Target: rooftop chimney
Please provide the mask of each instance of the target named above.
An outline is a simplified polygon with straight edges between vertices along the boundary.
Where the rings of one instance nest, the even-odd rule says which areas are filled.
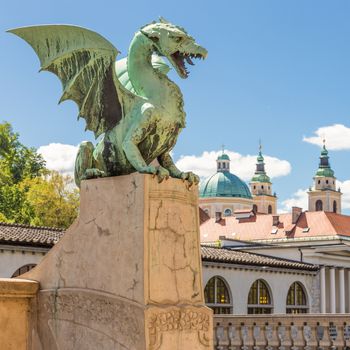
[[[279,215],[273,215],[273,226],[278,226],[279,222]]]
[[[292,207],[292,224],[296,224],[296,223],[298,220],[302,212],[302,208],[298,207]]]
[[[215,215],[215,222],[217,223],[221,221],[222,217],[222,213],[220,212],[216,212]]]

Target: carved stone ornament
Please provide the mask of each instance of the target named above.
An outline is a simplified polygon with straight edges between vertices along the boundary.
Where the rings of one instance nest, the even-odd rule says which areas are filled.
[[[207,334],[210,328],[211,322],[210,324],[209,314],[193,309],[188,309],[184,310],[172,310],[164,312],[158,312],[151,314],[148,321],[149,343],[149,350],[155,350],[159,349],[162,343],[163,334],[167,332],[185,331],[197,332],[199,342],[204,346],[209,348],[210,344],[208,334]]]

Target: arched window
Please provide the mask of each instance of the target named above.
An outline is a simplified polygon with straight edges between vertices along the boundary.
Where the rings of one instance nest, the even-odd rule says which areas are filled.
[[[337,203],[334,199],[333,204],[333,212],[336,213],[337,213]]]
[[[316,203],[316,211],[322,211],[323,209],[323,204],[322,200],[317,200]]]
[[[297,282],[294,282],[290,287],[288,292],[286,304],[286,313],[291,314],[307,313],[308,311],[307,300],[306,294],[304,288],[301,283]]]
[[[267,285],[263,280],[259,279],[254,282],[251,287],[249,292],[248,299],[248,314],[271,314],[273,306],[269,289]]]
[[[228,217],[226,216],[232,216],[232,210],[230,209],[225,209],[224,214],[224,216]]]
[[[253,212],[256,213],[258,212],[258,208],[256,204],[254,204],[253,207]]]
[[[26,265],[25,265],[16,270],[11,277],[12,278],[18,277],[18,276],[23,274],[29,271],[37,265],[35,264],[28,264]]]
[[[210,212],[208,208],[207,208],[203,210],[205,211],[204,212],[208,215],[210,215]]]
[[[268,207],[268,214],[272,214],[272,207],[270,204]]]
[[[228,314],[232,313],[232,309],[229,289],[225,281],[221,277],[215,276],[210,279],[207,284],[204,291],[205,299],[207,306],[214,310],[214,314]]]

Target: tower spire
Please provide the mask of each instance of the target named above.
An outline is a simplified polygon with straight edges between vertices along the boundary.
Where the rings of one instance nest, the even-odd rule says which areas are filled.
[[[320,160],[318,169],[316,173],[316,177],[322,176],[323,177],[334,177],[334,172],[331,167],[329,160],[329,156],[328,151],[326,147],[326,141],[327,140],[323,139],[323,145],[320,156]]]
[[[259,139],[259,151],[257,159],[255,174],[253,178],[252,177],[252,181],[257,181],[261,182],[262,180],[265,182],[270,182],[270,178],[267,175],[265,169],[265,165],[264,158],[262,152],[262,146],[261,139]]]
[[[314,177],[314,186],[309,189],[308,193],[308,197],[309,201],[308,210],[311,211],[327,211],[337,213],[341,213],[341,198],[342,192],[336,190],[336,178],[333,170],[331,167],[329,160],[329,153],[326,146],[326,141],[325,136],[322,141],[323,145],[320,153],[318,169]]]
[[[250,184],[251,192],[253,195],[253,200],[254,204],[253,208],[255,212],[268,214],[272,214],[276,213],[277,202],[277,198],[275,194],[272,194],[272,184],[270,179],[266,172],[265,168],[265,164],[264,157],[262,153],[262,143],[260,138],[259,141],[259,150],[257,158],[256,167],[254,175],[251,180]]]

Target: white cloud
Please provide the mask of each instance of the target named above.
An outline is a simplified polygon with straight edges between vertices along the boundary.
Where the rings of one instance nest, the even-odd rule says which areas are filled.
[[[307,191],[309,190],[303,189],[299,189],[289,198],[281,202],[282,205],[279,212],[290,212],[293,206],[301,207],[304,210],[308,210],[308,198]],[[337,181],[336,189],[340,188],[343,194],[342,199],[342,209],[350,209],[350,179],[345,181]]]
[[[289,198],[281,202],[282,206],[280,210],[279,208],[279,212],[291,212],[292,207],[299,207],[303,209],[304,211],[308,209],[308,199],[307,190],[305,189],[299,189]]]
[[[348,180],[341,182],[342,181],[337,181],[337,186],[340,187],[342,194],[343,192],[342,201],[342,209],[350,209],[350,180]]]
[[[192,171],[197,174],[202,178],[204,178],[209,176],[216,172],[216,159],[221,153],[221,151],[205,151],[200,156],[190,155],[181,156],[179,160],[175,164],[183,171]],[[231,160],[230,171],[245,181],[249,181],[254,174],[257,155],[242,155],[238,153],[229,151],[224,152],[229,155]],[[267,174],[272,178],[289,175],[292,167],[288,161],[269,156],[264,156],[266,165]]]
[[[43,157],[46,162],[47,168],[51,170],[55,170],[65,175],[73,176],[75,160],[78,149],[78,146],[71,145],[58,143],[52,143],[50,144],[39,147],[38,151]]]
[[[329,126],[321,127],[314,132],[315,136],[307,137],[303,136],[303,141],[320,146],[324,145],[323,144],[323,139],[327,140],[326,141],[326,145],[329,150],[343,150],[350,149],[350,129],[344,125],[340,124],[336,124]]]

